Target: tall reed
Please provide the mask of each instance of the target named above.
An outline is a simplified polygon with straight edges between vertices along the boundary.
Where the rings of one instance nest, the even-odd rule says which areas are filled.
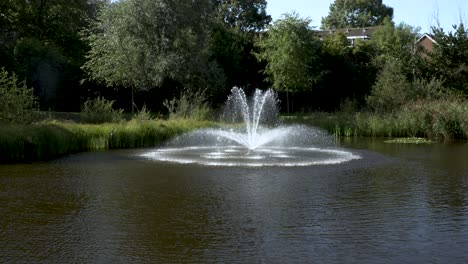
[[[197,121],[191,120],[178,119],[169,121],[157,120],[135,120],[120,123],[88,124],[66,123],[53,121],[49,121],[27,125],[25,124],[2,124],[0,127],[0,163],[30,161],[48,159],[82,151],[103,150],[121,148],[130,148],[156,146],[164,141],[177,135],[198,128],[212,126],[216,124],[205,121]]]
[[[437,138],[446,140],[451,139],[468,139],[468,101],[461,99],[422,100],[413,102],[400,108],[389,114],[381,114],[369,112],[355,113],[325,113],[321,112],[283,117],[283,120],[288,123],[301,123],[319,127],[325,129],[330,133],[340,137],[360,136],[373,137],[424,137]]]

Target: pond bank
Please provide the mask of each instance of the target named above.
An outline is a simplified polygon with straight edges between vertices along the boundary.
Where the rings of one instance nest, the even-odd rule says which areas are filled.
[[[51,159],[77,152],[112,149],[146,147],[155,146],[172,137],[191,130],[204,127],[214,126],[215,122],[187,120],[163,120],[141,121],[132,120],[128,122],[99,124],[100,125],[71,123],[52,121],[41,122],[27,125],[17,124],[2,124],[0,127],[0,163],[32,162],[33,161]]]
[[[182,133],[199,128],[216,126],[220,124],[213,122],[182,119],[174,120],[160,120],[142,121],[132,120],[119,123],[110,123],[95,125],[77,123],[73,121],[43,121],[29,125],[11,124],[0,124],[0,163],[28,162],[56,158],[68,154],[86,151],[157,146],[166,140]],[[319,127],[338,137],[384,137],[435,138],[440,140],[463,139],[468,139],[468,111],[457,114],[457,110],[450,116],[437,116],[443,111],[433,111],[431,115],[427,114],[419,116],[412,112],[404,112],[389,116],[365,113],[358,113],[352,114],[339,112],[333,113],[319,112],[300,114],[282,115],[281,120],[285,123],[301,124]]]
[[[430,113],[420,113],[408,111],[386,115],[382,115],[370,113],[351,113],[353,114],[339,112],[335,113],[318,112],[288,115],[283,115],[282,120],[286,123],[296,123],[319,127],[336,136],[341,137],[411,137],[434,138],[442,140],[463,139],[468,139],[468,105],[466,111],[452,111],[449,115],[435,110]]]

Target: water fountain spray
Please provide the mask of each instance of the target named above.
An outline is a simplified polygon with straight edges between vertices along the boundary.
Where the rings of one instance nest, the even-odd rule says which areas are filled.
[[[324,131],[317,128],[300,125],[277,126],[273,127],[261,123],[272,119],[278,115],[278,101],[276,93],[271,89],[263,91],[257,89],[249,99],[242,89],[235,87],[231,90],[231,94],[227,99],[224,114],[226,121],[241,121],[242,125],[237,128],[231,126],[224,128],[201,129],[183,135],[169,142],[165,147],[142,155],[147,158],[158,161],[178,163],[190,163],[213,166],[309,166],[341,163],[360,158],[359,156],[336,146],[332,137]]]

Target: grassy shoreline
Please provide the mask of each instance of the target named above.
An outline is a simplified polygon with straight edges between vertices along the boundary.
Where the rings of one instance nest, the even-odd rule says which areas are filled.
[[[308,114],[286,115],[282,117],[283,122],[287,123],[296,123],[319,127],[338,137],[364,137],[413,138],[417,137],[443,140],[462,139],[468,139],[468,111],[460,118],[430,117],[424,116],[413,116],[410,112],[387,116],[374,114],[364,113],[347,114],[343,113],[330,113],[320,112]]]
[[[74,121],[55,121],[47,120],[27,125],[6,123],[0,125],[0,164],[7,163],[28,162],[55,158],[69,154],[86,151],[157,146],[163,142],[182,133],[199,128],[219,126],[216,122],[187,119],[155,120],[142,120],[135,119],[116,123],[92,124],[81,124]],[[301,124],[319,127],[338,137],[430,138],[439,140],[468,139],[468,104],[441,102],[423,105],[413,104],[410,108],[386,115],[381,115],[373,113],[351,113],[338,112],[334,113],[318,112],[304,114],[282,115],[281,120],[286,124]]]
[[[98,124],[99,125],[61,122],[55,121],[47,121],[27,125],[15,124],[2,124],[0,127],[0,164],[7,163],[28,162],[55,158],[74,153],[87,151],[156,146],[167,140],[180,134],[195,129],[204,127],[215,126],[215,122],[179,119],[177,120],[163,120],[141,121],[134,120],[126,122]]]

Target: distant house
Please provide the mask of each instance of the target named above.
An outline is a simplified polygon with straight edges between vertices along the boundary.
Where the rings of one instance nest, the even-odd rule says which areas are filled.
[[[363,28],[339,29],[327,30],[322,30],[316,31],[316,34],[322,39],[327,36],[331,35],[337,32],[343,33],[346,37],[348,39],[349,45],[350,47],[355,46],[355,41],[358,39],[366,40],[371,39],[372,35],[377,28],[378,27],[365,27]]]
[[[372,38],[372,34],[376,31],[377,27],[366,27],[362,28],[340,29],[327,30],[323,30],[315,31],[321,40],[322,39],[337,32],[343,33],[348,40],[350,47],[354,47],[357,39],[368,40]],[[423,55],[421,56],[428,56],[425,54],[432,52],[434,45],[438,43],[434,40],[434,36],[425,32],[420,38],[415,41],[415,47],[422,47],[423,50],[419,49],[415,49],[415,52],[418,51]]]
[[[432,52],[434,44],[438,44],[437,43],[434,39],[434,38],[431,34],[425,33],[416,41],[416,47],[422,47],[424,50],[425,51],[421,54],[426,54]]]

